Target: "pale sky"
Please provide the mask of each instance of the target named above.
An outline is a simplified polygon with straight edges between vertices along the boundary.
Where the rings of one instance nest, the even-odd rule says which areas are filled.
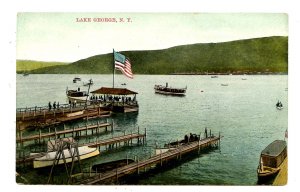
[[[18,13],[17,24],[17,59],[35,60],[42,61],[51,61],[72,62],[92,56],[100,54],[111,53],[114,48],[117,51],[163,49],[179,45],[199,43],[218,42],[222,42],[235,40],[271,36],[288,36],[288,16],[285,14],[273,14],[269,13],[263,14],[254,13],[250,14],[237,13],[233,14],[193,13],[117,13]],[[119,21],[119,18],[124,18],[124,22],[97,22],[92,21],[95,18],[115,18]],[[92,22],[76,22],[76,18],[90,18]],[[131,18],[131,22],[127,22],[127,18]]]

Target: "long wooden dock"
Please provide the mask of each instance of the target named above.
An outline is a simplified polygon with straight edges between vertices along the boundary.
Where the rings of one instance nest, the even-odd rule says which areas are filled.
[[[214,145],[220,142],[220,137],[213,136],[201,140],[182,145],[181,145],[176,148],[152,157],[143,161],[138,161],[135,163],[129,164],[125,166],[118,168],[108,172],[102,173],[97,173],[82,180],[74,184],[85,184],[89,185],[96,184],[100,184],[108,180],[117,180],[122,177],[128,175],[137,173],[138,175],[141,169],[145,171],[151,169],[151,167],[159,165],[162,166],[166,162],[172,160],[181,159],[181,156],[197,150],[199,152],[204,148]]]
[[[282,186],[287,184],[288,174],[288,157],[286,157],[282,164],[281,168],[279,172],[275,178],[272,185],[277,186]]]
[[[138,143],[139,143],[141,139],[141,142],[144,143],[145,138],[146,134],[132,133],[131,134],[123,135],[124,136],[112,137],[112,138],[100,141],[92,142],[84,144],[83,145],[91,147],[97,147],[111,145],[112,145],[112,148],[114,144],[115,144],[120,146],[123,141],[124,143],[124,145],[129,144],[130,141],[132,145],[132,140],[134,139],[138,139]]]
[[[57,138],[61,136],[62,134],[65,137],[66,134],[72,133],[73,138],[77,132],[86,131],[86,135],[87,135],[87,131],[93,129],[91,130],[96,129],[97,134],[99,130],[105,128],[107,132],[107,127],[111,127],[112,130],[113,128],[112,124],[108,123],[104,123],[100,124],[99,123],[95,125],[91,125],[77,128],[73,127],[73,129],[67,129],[60,131],[56,131],[56,129],[55,127],[55,132],[47,133],[42,134],[40,129],[39,134],[35,135],[28,136],[24,137],[22,136],[22,132],[20,132],[20,134],[18,138],[16,140],[17,143],[23,143],[27,141],[38,140],[40,141],[45,138],[49,138],[53,137]]]
[[[118,136],[103,140],[101,140],[94,142],[86,143],[78,145],[79,146],[100,147],[99,148],[99,150],[101,146],[112,146],[110,147],[106,147],[106,151],[107,149],[111,149],[114,147],[114,143],[116,145],[115,147],[121,146],[120,143],[124,141],[124,145],[127,145],[132,144],[132,140],[135,139],[137,139],[137,143],[141,143],[144,144],[146,136],[146,129],[144,134],[136,133],[132,133],[125,135]],[[31,162],[36,158],[44,156],[48,152],[44,152],[33,155],[21,158],[19,158],[15,161],[18,163],[22,163]]]
[[[53,109],[50,110],[44,107],[37,107],[25,108],[17,109],[16,118],[17,129],[22,130],[26,129],[28,127],[43,127],[57,124],[84,118],[86,119],[98,117],[106,117],[110,116],[110,112],[101,110],[99,106],[93,105],[89,105],[87,106],[81,105],[74,107],[67,107],[70,105],[63,105],[59,108]]]

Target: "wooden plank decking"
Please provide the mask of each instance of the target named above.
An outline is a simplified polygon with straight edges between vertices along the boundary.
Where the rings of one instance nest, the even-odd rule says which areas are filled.
[[[159,164],[162,165],[164,164],[162,163],[173,159],[180,159],[182,155],[183,155],[196,150],[200,151],[201,149],[213,144],[217,143],[220,139],[220,137],[216,137],[214,136],[212,137],[206,138],[199,141],[192,142],[188,144],[179,146],[175,149],[167,151],[167,152],[156,155],[146,160],[130,164],[113,170],[109,172],[103,173],[104,174],[99,173],[95,175],[82,180],[75,184],[87,184],[89,185],[103,182],[106,180],[110,179],[114,179],[118,180],[118,178],[119,178],[126,175],[134,173],[139,173],[139,170],[143,170],[142,169],[146,170],[147,167],[151,169],[151,166]]]
[[[82,146],[97,147],[110,145],[117,144],[123,142],[128,142],[133,140],[134,139],[143,139],[143,142],[146,136],[146,132],[145,134],[134,133],[129,134],[120,136],[114,137],[107,139],[94,142],[87,143],[78,145],[78,146]],[[41,153],[39,153],[34,155],[22,158],[17,159],[16,162],[19,163],[24,162],[28,162],[32,161],[36,158],[44,156],[47,153],[45,152]]]
[[[28,141],[40,139],[39,140],[46,138],[54,137],[58,137],[58,136],[67,134],[71,133],[75,134],[76,132],[85,131],[92,129],[97,129],[111,127],[112,129],[112,124],[108,123],[101,123],[103,124],[99,124],[82,127],[78,128],[68,129],[60,131],[56,131],[54,132],[41,134],[41,132],[37,135],[26,136],[26,137],[19,136],[16,140],[17,143],[24,142]]]
[[[286,158],[283,162],[280,170],[273,182],[273,185],[278,186],[282,186],[287,184],[288,174],[288,159],[286,156]]]

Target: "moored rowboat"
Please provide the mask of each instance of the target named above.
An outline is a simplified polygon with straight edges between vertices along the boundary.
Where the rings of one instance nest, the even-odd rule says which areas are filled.
[[[57,151],[51,151],[53,152],[49,152],[45,155],[41,157],[37,158],[34,159],[33,163],[33,167],[35,168],[39,168],[43,167],[52,166],[56,156]],[[78,147],[79,156],[80,160],[86,159],[100,154],[99,150],[96,148],[91,148],[87,146],[81,146],[83,147]],[[75,150],[75,148],[71,148],[70,150],[68,149],[64,149],[63,151],[63,155],[64,153],[66,163],[68,163],[72,162],[72,155],[70,154],[74,154]],[[57,164],[63,164],[64,162],[62,155],[59,158],[59,159]],[[78,157],[76,155],[73,160],[78,161]]]
[[[260,163],[257,169],[258,178],[258,182],[261,183],[265,183],[267,182],[276,176],[279,171],[280,171],[282,163],[285,159],[287,156],[287,146],[286,141],[280,140],[275,140],[264,149],[261,153],[260,159]]]

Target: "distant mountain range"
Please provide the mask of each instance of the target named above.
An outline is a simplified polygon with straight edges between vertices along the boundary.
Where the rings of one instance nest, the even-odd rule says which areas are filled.
[[[130,58],[132,66],[132,70],[134,74],[231,74],[245,74],[284,73],[288,73],[288,37],[277,36],[266,37],[217,43],[203,43],[177,46],[166,49],[158,50],[125,51],[121,53]],[[29,73],[40,74],[108,74],[112,73],[113,67],[113,55],[110,53],[90,57],[69,64],[63,63],[53,65],[49,64],[48,66],[32,69],[28,71]],[[18,69],[18,64],[25,61],[17,61],[17,71]],[[20,70],[16,72],[22,72]]]

